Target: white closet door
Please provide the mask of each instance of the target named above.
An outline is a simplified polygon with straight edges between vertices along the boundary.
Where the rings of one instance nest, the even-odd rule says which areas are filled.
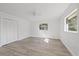
[[[1,40],[1,45],[2,45],[6,44],[7,34],[6,26],[7,22],[1,19],[1,38],[0,42]]]
[[[13,42],[17,40],[17,25],[16,21],[8,19],[2,19],[2,22],[1,33],[2,31],[1,38],[2,36],[1,41],[2,45],[9,44],[7,43]]]

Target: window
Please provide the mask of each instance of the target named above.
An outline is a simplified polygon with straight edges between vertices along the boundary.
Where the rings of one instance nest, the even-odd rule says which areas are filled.
[[[39,27],[40,30],[48,30],[48,24],[46,23],[42,23],[44,24],[40,24]]]
[[[77,19],[77,9],[76,9],[70,13],[66,18],[65,16],[65,20],[64,25],[65,23],[64,28],[64,29],[66,32],[70,32],[77,33],[78,32]]]

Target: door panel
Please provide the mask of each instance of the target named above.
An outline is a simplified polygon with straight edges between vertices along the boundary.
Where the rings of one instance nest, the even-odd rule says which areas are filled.
[[[2,19],[2,24],[1,33],[2,31],[1,38],[2,36],[1,41],[2,45],[7,44],[9,43],[17,40],[17,25],[16,21],[8,19]]]

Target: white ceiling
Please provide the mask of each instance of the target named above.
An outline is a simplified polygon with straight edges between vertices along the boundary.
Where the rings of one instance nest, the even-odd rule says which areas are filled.
[[[61,4],[63,3],[15,3],[17,4],[13,3],[3,3],[5,4],[1,3],[0,4],[0,11],[5,12],[12,15],[25,19],[32,20],[40,20],[52,18],[56,18],[60,17],[60,15],[66,10],[64,9],[68,9],[66,8],[71,4],[65,3]]]

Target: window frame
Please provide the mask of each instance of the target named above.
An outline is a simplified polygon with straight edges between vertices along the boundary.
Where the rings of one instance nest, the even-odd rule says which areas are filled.
[[[48,30],[48,24],[46,23],[41,23],[43,24],[39,24],[39,30]]]
[[[68,29],[70,27],[68,25],[70,24],[67,24],[67,22],[68,20],[66,19],[70,18],[71,21],[71,19],[74,20],[72,18],[76,17],[77,18],[77,13],[78,9],[74,9],[70,14],[65,17],[64,22],[64,30],[65,32],[78,33],[78,20],[76,19],[77,20],[75,20],[77,25],[76,26],[76,31],[72,31]]]

